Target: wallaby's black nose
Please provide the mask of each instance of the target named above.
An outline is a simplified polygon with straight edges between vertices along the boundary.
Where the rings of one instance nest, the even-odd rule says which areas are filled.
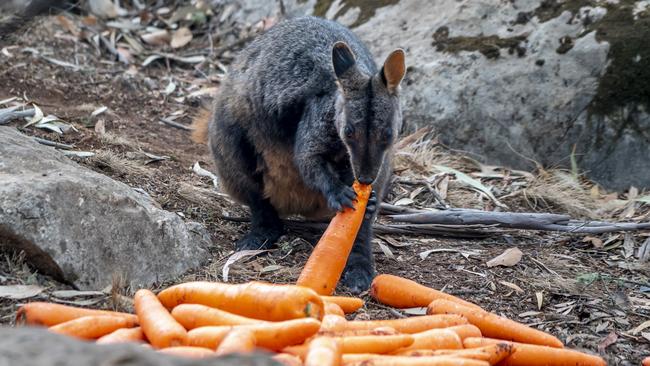
[[[363,184],[370,184],[374,182],[374,179],[367,177],[363,177],[363,176],[358,178],[358,181]]]

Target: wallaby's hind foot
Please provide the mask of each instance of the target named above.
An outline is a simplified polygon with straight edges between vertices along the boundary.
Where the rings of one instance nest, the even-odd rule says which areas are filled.
[[[349,258],[341,280],[342,285],[348,289],[352,294],[357,295],[369,289],[372,281],[375,276],[375,273],[371,259],[359,253],[352,253]]]
[[[251,222],[252,226],[250,231],[236,243],[236,250],[253,250],[268,249],[272,247],[284,232],[283,224],[277,212],[266,199],[258,198],[256,199],[251,199],[250,205],[252,216]]]
[[[258,227],[254,228],[247,234],[237,241],[236,246],[236,251],[247,250],[260,250],[272,248],[283,232],[282,226],[278,227]]]

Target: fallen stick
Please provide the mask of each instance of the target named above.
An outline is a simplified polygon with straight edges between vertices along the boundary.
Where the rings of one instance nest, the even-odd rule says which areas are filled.
[[[435,211],[420,211],[416,213],[389,215],[392,220],[396,222],[409,223],[416,227],[424,225],[457,225],[465,227],[469,225],[480,225],[474,228],[500,227],[527,230],[552,231],[595,234],[620,231],[627,231],[650,230],[650,223],[614,223],[598,221],[583,221],[571,220],[571,216],[545,213],[494,212],[466,209],[451,209]]]
[[[20,111],[14,110],[19,107],[9,107],[11,108],[0,109],[0,125],[6,124],[17,118],[31,117],[34,116],[35,111],[33,108]]]

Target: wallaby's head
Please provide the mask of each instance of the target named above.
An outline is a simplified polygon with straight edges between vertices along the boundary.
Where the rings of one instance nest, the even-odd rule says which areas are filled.
[[[393,51],[386,59],[380,71],[372,75],[357,65],[353,52],[345,42],[337,42],[332,49],[332,62],[337,81],[339,91],[336,103],[336,116],[335,123],[340,137],[348,150],[354,175],[361,183],[370,184],[376,179],[386,155],[391,149],[401,128],[402,118],[399,100],[399,85],[405,73],[404,52],[400,49]]]

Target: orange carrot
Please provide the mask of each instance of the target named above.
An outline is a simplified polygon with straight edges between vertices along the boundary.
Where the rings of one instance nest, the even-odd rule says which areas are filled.
[[[248,318],[234,314],[221,310],[198,304],[180,304],[172,310],[171,315],[184,327],[188,330],[203,326],[235,325],[256,324],[263,322],[262,320]]]
[[[642,360],[642,366],[650,366],[650,356],[647,357]]]
[[[188,332],[188,343],[192,346],[197,346],[214,349],[219,345],[229,331],[233,329],[245,329],[254,332],[258,347],[274,350],[279,350],[285,347],[302,343],[311,336],[317,333],[320,327],[320,322],[314,319],[298,319],[281,322],[263,323],[252,325],[244,325],[232,327],[226,326],[211,326],[201,327],[193,329]]]
[[[293,355],[285,353],[281,353],[273,356],[272,357],[274,360],[286,366],[302,366],[303,364],[302,360],[299,358]]]
[[[362,299],[354,297],[336,296],[321,296],[324,302],[328,303],[334,303],[341,307],[342,310],[346,313],[352,313],[356,311],[364,305],[364,301]]]
[[[328,337],[319,337],[310,342],[304,365],[307,366],[339,366],[341,363],[341,349],[335,339]]]
[[[101,337],[121,328],[133,327],[135,325],[133,321],[130,321],[122,317],[118,317],[102,315],[97,315],[93,316],[86,316],[71,320],[48,328],[52,332],[59,334],[70,336],[82,339],[95,339]]]
[[[421,349],[433,349],[437,350],[442,349],[462,349],[463,347],[462,341],[456,333],[447,329],[431,329],[426,331],[412,334],[414,340],[412,344],[405,348],[401,349],[399,351]],[[367,352],[370,353],[377,353],[375,352]]]
[[[380,320],[362,321],[347,321],[344,323],[340,322],[323,330],[331,330],[335,331],[344,330],[373,329],[380,327],[390,327],[402,333],[416,333],[431,329],[451,327],[457,325],[467,324],[467,319],[459,315],[450,314],[452,315],[438,315],[418,316],[401,319]]]
[[[562,348],[563,344],[559,339],[551,335],[498,315],[484,311],[477,311],[476,309],[445,300],[435,300],[428,306],[427,314],[457,314],[466,317],[470,323],[478,327],[484,336],[526,343],[551,346],[552,347]]]
[[[152,345],[157,348],[162,348],[185,345],[187,338],[187,333],[181,324],[179,324],[163,306],[154,293],[149,290],[141,289],[136,292],[134,298],[135,310],[140,320],[141,327],[145,335]]]
[[[338,212],[332,220],[311,254],[299,277],[297,284],[310,288],[322,295],[332,295],[343,271],[354,242],[363,221],[366,207],[371,191],[371,186],[355,182],[353,188],[357,194],[357,198],[354,204],[354,208],[345,208],[343,212]]]
[[[392,356],[369,354],[343,354],[343,361],[346,366],[491,366],[488,362],[479,360],[459,358],[452,356],[428,356],[418,357],[396,356]]]
[[[414,281],[400,277],[388,274],[382,274],[375,277],[372,283],[370,291],[370,295],[378,301],[382,303],[393,307],[400,308],[425,307],[433,301],[439,299],[443,299],[458,303],[467,306],[482,309],[477,305],[452,295],[421,285]]]
[[[336,337],[332,337],[337,343],[340,349],[343,354],[363,353],[364,354],[385,354],[408,346],[412,344],[414,339],[412,335],[404,334],[398,334],[400,335],[366,336]],[[307,355],[308,349],[311,342],[307,344],[284,348],[283,351],[297,356],[303,358]]]
[[[463,341],[466,348],[474,348],[487,346],[487,345],[504,343],[513,345],[514,353],[499,363],[500,366],[545,366],[549,365],[558,366],[606,366],[607,364],[602,358],[572,350],[536,345],[513,342],[507,342],[499,339],[483,338],[468,338]]]
[[[467,358],[486,361],[490,363],[490,365],[494,365],[512,354],[514,350],[511,344],[504,343],[500,343],[478,348],[453,350],[409,350],[396,353],[401,356],[417,357],[430,356],[440,356],[444,355],[462,358]]]
[[[86,316],[94,316],[101,315],[121,317],[126,319],[132,323],[137,324],[138,320],[134,314],[130,314],[103,310],[94,310],[52,303],[38,302],[31,302],[20,307],[16,316],[16,324],[23,320],[26,324],[35,325],[40,325],[48,327]]]
[[[328,314],[323,317],[321,325],[321,331],[342,331],[346,329],[347,321],[345,317],[338,315],[332,314]]]
[[[326,302],[324,302],[324,310],[326,315],[332,315],[345,316],[345,314],[343,310],[342,310],[340,306],[334,303]]]
[[[145,341],[144,334],[139,326],[134,328],[124,328],[118,329],[112,332],[97,339],[96,344],[109,344],[122,343],[137,342],[141,342]]]
[[[470,324],[463,324],[465,325],[460,325],[444,328],[456,333],[460,338],[462,340],[469,337],[482,337],[482,334],[479,328],[474,325]]]
[[[171,355],[190,358],[201,358],[216,357],[217,355],[214,351],[209,349],[200,347],[182,346],[174,346],[158,350],[158,352],[166,354]]]
[[[251,330],[245,329],[233,329],[225,336],[217,348],[216,352],[218,355],[222,355],[234,353],[250,353],[255,349],[256,343],[256,339],[254,334]]]
[[[171,287],[159,293],[158,298],[169,310],[182,303],[200,304],[219,309],[235,314],[251,318],[272,321],[280,321],[308,317],[320,319],[323,315],[323,301],[313,290],[303,287],[292,285],[277,285],[260,282],[251,282],[239,285],[211,282],[188,282]]]
[[[388,327],[378,327],[380,328],[370,329],[347,330],[339,331],[331,331],[323,330],[319,331],[317,335],[320,336],[341,337],[360,336],[373,335],[377,336],[382,335],[395,335],[399,334],[394,328]]]

